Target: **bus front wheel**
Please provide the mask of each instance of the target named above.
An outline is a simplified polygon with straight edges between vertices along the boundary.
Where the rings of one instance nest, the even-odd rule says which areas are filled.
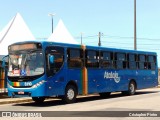
[[[32,100],[36,102],[37,103],[43,103],[45,99],[45,97],[32,97]]]
[[[62,98],[62,100],[66,103],[71,104],[69,103],[74,103],[76,101],[77,91],[75,86],[73,85],[67,85],[66,89],[65,90],[65,94]]]

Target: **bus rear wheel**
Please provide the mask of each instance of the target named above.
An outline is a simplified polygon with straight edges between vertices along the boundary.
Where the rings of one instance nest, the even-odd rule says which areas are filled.
[[[67,85],[66,89],[65,90],[65,94],[62,98],[63,101],[68,104],[73,103],[76,101],[77,94],[77,90],[75,86],[73,85]]]
[[[135,82],[131,81],[129,85],[128,92],[129,95],[134,95],[136,91],[136,86]]]
[[[36,102],[34,103],[43,103],[45,99],[45,97],[32,97],[32,100]]]
[[[128,91],[123,91],[122,94],[125,95],[134,95],[136,91],[136,83],[133,81],[131,81],[128,86]]]

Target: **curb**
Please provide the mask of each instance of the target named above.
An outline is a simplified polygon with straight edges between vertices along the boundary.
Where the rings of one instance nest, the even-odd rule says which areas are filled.
[[[30,102],[34,100],[30,99],[26,99],[28,98],[24,99],[15,99],[14,101],[14,98],[5,98],[6,100],[6,102],[3,98],[3,100],[2,102],[0,98],[0,105],[7,104],[15,103],[26,102]],[[9,100],[6,99],[11,99]]]

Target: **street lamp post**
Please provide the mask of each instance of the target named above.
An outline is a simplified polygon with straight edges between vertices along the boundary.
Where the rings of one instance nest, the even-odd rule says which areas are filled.
[[[137,50],[137,41],[136,28],[136,0],[134,0],[134,50]]]
[[[52,34],[53,32],[53,16],[57,15],[53,13],[49,13],[48,15],[51,16],[52,24]]]

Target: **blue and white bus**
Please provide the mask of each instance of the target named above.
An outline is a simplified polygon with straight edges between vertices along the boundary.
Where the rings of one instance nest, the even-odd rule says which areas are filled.
[[[85,95],[89,94],[98,93],[103,97],[109,96],[111,92],[120,91],[126,94],[131,95],[135,94],[136,90],[141,89],[147,88],[154,87],[158,85],[158,75],[157,54],[153,52],[137,51],[132,50],[118,49],[103,47],[99,47],[80,45],[65,44],[63,43],[48,42],[44,41],[40,42],[21,42],[10,45],[8,48],[9,53],[8,58],[9,59],[7,80],[8,86],[8,95],[12,97],[21,96],[31,96],[35,102],[42,102],[48,97],[52,96],[56,96],[61,98],[67,103],[72,103],[76,101],[77,95]]]

